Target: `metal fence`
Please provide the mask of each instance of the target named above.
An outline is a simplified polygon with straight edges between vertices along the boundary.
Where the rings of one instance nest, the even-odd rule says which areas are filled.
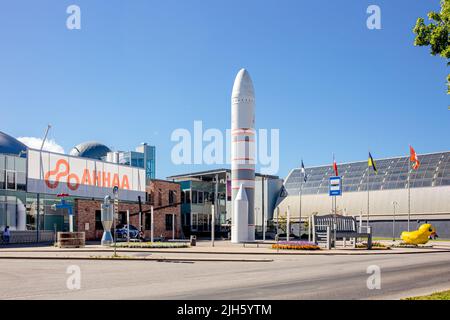
[[[39,231],[39,233],[36,231],[10,231],[10,235],[9,244],[20,244],[43,243],[50,243],[55,241],[55,233],[52,231]],[[0,232],[0,244],[6,244],[4,239],[3,232]]]

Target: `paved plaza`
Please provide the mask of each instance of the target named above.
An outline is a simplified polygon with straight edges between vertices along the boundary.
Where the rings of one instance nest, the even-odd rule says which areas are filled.
[[[9,289],[0,290],[0,299],[396,299],[450,288],[450,249],[444,241],[432,248],[415,250],[397,249],[384,252],[361,250],[340,250],[322,251],[310,254],[291,254],[287,252],[280,254],[266,246],[245,248],[241,246],[233,246],[225,242],[217,242],[215,248],[210,248],[210,243],[200,242],[196,248],[163,250],[120,249],[118,255],[129,260],[116,261],[97,259],[111,256],[111,250],[105,250],[98,246],[90,246],[84,249],[63,250],[51,247],[16,248],[2,248],[0,252],[0,287]],[[367,271],[378,266],[381,273],[381,289],[368,290],[367,281],[371,275]],[[66,283],[71,275],[67,273],[74,266],[80,270],[80,290],[70,290]]]

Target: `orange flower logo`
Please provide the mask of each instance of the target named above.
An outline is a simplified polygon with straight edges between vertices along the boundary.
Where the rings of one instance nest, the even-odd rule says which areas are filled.
[[[47,186],[51,189],[56,189],[59,185],[62,178],[67,176],[67,185],[70,190],[74,191],[78,189],[80,184],[79,177],[75,174],[70,174],[70,166],[67,160],[61,159],[57,161],[55,169],[50,171],[46,173],[45,178],[45,182]],[[56,175],[55,182],[50,182],[49,178]],[[72,185],[71,180],[75,180]],[[60,168],[63,167],[63,169]]]

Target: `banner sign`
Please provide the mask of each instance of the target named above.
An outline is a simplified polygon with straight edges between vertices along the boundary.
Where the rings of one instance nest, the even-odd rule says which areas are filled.
[[[137,201],[138,196],[145,197],[145,185],[146,181],[144,169],[121,165],[95,160],[29,149],[28,156],[27,191],[35,193],[50,194],[54,195],[64,193],[74,196],[102,199],[107,195],[113,196],[113,187],[118,186],[119,190],[118,195],[120,200]]]

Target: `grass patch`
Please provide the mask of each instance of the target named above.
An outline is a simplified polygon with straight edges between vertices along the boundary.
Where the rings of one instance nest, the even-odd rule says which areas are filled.
[[[190,247],[189,243],[181,243],[159,242],[153,242],[155,243],[147,242],[132,242],[128,243],[120,243],[116,244],[117,248],[131,248],[152,249],[173,249],[184,248],[188,248]]]
[[[450,290],[447,291],[432,293],[431,295],[423,296],[412,297],[404,299],[405,300],[450,300]]]

